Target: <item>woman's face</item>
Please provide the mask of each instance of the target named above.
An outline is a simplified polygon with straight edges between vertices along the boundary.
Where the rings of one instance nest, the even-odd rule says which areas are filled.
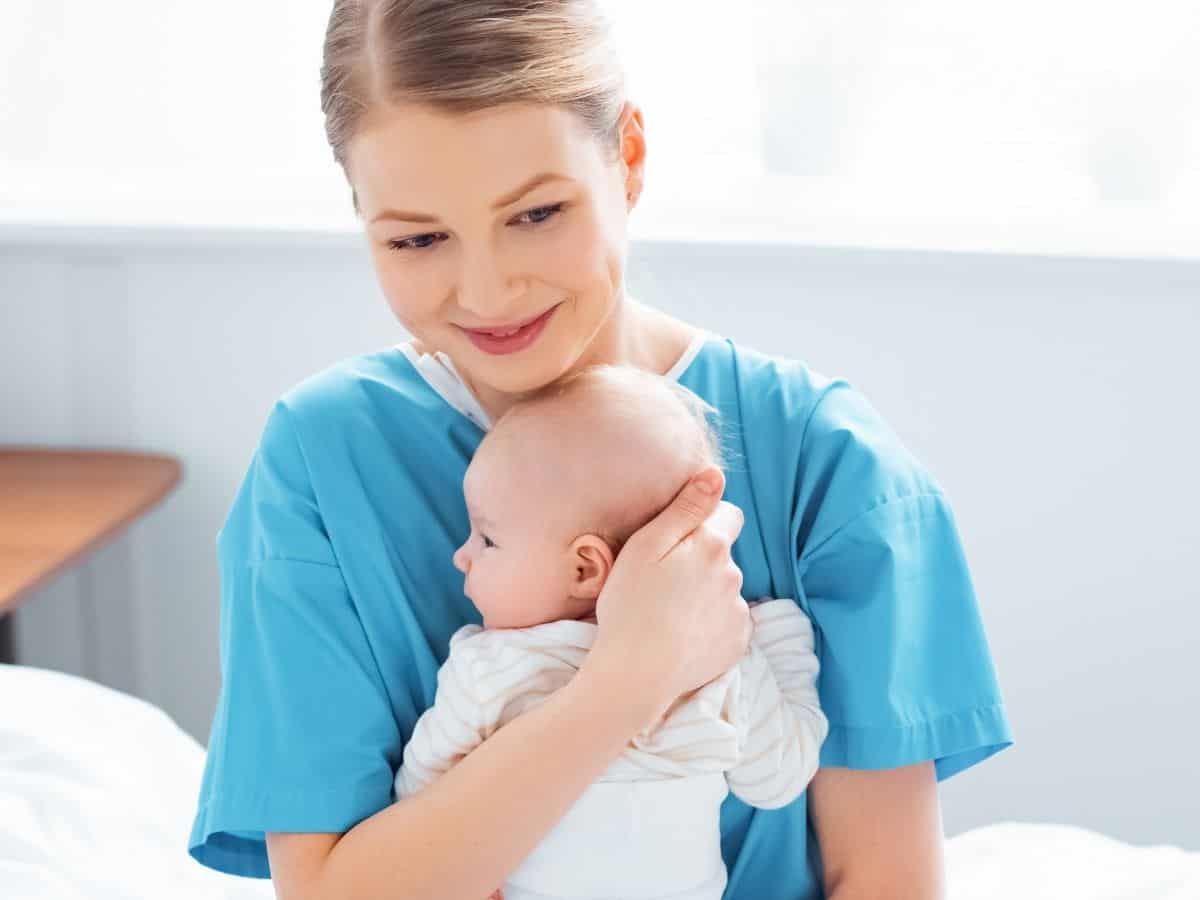
[[[612,163],[571,114],[556,106],[507,105],[469,114],[448,115],[414,105],[374,113],[348,147],[347,163],[379,283],[395,315],[427,352],[445,351],[470,383],[507,395],[539,387],[592,360],[580,359],[622,303],[629,193],[640,192],[644,155],[640,110],[628,103],[622,118],[622,158]],[[541,325],[507,339],[470,334],[479,330],[505,331],[549,312]],[[523,191],[537,175],[559,176]]]

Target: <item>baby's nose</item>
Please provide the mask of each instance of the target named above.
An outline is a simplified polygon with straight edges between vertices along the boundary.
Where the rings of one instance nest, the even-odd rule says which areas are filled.
[[[467,565],[466,544],[460,546],[453,556],[453,563],[456,568],[465,574],[467,571]]]

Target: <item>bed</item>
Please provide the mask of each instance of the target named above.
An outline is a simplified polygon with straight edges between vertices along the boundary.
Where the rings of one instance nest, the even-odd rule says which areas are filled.
[[[185,851],[203,766],[204,749],[159,707],[80,677],[28,666],[0,665],[0,895],[6,900],[107,900],[169,897],[173,900],[252,900],[275,897],[269,882],[225,876],[201,867]],[[968,831],[946,841],[948,900],[1200,900],[1200,854],[1169,846],[1136,847],[1082,828],[1067,825],[1002,822]]]

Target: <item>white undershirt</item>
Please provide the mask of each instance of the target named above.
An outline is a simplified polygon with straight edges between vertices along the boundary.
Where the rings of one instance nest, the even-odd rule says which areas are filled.
[[[410,340],[395,345],[412,363],[415,369],[424,379],[448,404],[485,430],[489,430],[492,422],[474,395],[466,385],[448,355],[440,351],[432,353],[419,353]],[[678,360],[663,377],[675,380],[685,371],[710,336],[709,332],[701,330],[693,339]]]

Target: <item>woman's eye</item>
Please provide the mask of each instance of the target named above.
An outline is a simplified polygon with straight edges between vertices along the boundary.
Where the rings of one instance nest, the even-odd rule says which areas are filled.
[[[540,213],[547,213],[546,215],[534,218],[536,219],[528,224],[539,224],[548,220],[561,211],[565,203],[561,203],[536,208],[528,211],[518,216],[518,219],[528,216]]]
[[[432,244],[426,243],[416,243],[432,238],[441,236],[437,233],[420,235],[410,238],[399,240],[392,240],[387,242],[387,246],[393,250],[422,249],[428,248]]]
[[[432,239],[446,237],[441,233],[431,233],[414,236],[410,238],[388,241],[387,246],[394,250],[423,250],[433,246]],[[562,211],[565,202],[535,208],[521,214],[516,219],[521,220],[531,216],[533,220],[527,220],[521,223],[535,226],[544,223]]]

